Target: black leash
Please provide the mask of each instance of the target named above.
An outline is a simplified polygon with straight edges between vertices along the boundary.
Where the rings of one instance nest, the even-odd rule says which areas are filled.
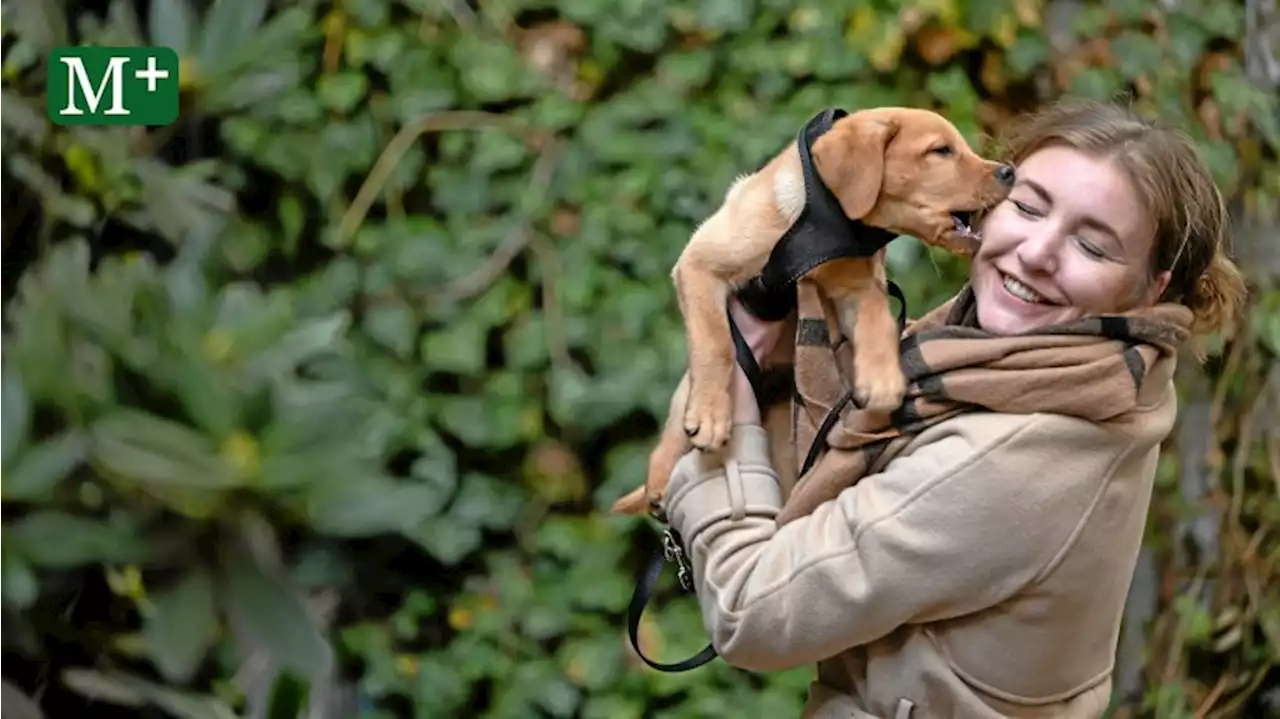
[[[827,261],[844,257],[870,257],[896,236],[890,233],[849,219],[840,208],[837,200],[816,173],[811,154],[811,144],[848,112],[838,109],[828,109],[812,118],[799,132],[797,142],[806,188],[806,205],[797,221],[783,236],[771,254],[762,273],[737,292],[737,297],[747,311],[765,321],[780,321],[796,308],[795,282],[810,270]],[[635,652],[648,666],[663,672],[683,672],[702,666],[719,655],[710,643],[695,655],[682,661],[668,664],[656,662],[645,656],[639,645],[639,625],[643,611],[650,599],[666,562],[675,563],[681,594],[694,593],[693,572],[685,552],[683,537],[669,525],[663,532],[661,546],[652,556],[635,589],[627,611],[629,639]],[[753,353],[730,313],[728,320],[737,362],[744,372],[757,398],[762,397],[762,372]],[[826,437],[845,407],[853,401],[851,390],[828,413],[815,436],[798,476],[803,478],[826,446]],[[900,304],[898,316],[900,331],[905,328],[907,313],[905,296],[896,284],[889,280],[887,290]],[[662,523],[666,524],[665,516],[654,516]]]
[[[666,672],[682,672],[702,666],[719,655],[710,643],[694,656],[679,662],[667,664],[655,662],[646,656],[639,646],[639,625],[643,611],[651,597],[666,561],[676,564],[678,582],[682,594],[691,594],[694,590],[692,569],[685,554],[683,538],[673,527],[668,526],[662,534],[662,547],[654,553],[635,589],[627,611],[629,639],[636,653],[649,667]],[[762,373],[754,354],[730,313],[728,320],[737,360],[757,397],[761,396],[762,386]],[[665,517],[659,517],[660,521],[665,522]]]

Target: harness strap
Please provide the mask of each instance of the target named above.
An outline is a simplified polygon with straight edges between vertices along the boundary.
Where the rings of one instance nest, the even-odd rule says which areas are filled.
[[[709,643],[695,655],[679,662],[661,663],[648,658],[639,646],[639,625],[645,606],[649,603],[665,563],[670,561],[676,565],[678,583],[682,594],[694,594],[693,574],[684,550],[683,538],[674,528],[669,527],[663,532],[661,547],[654,552],[638,582],[627,610],[629,640],[637,656],[651,668],[668,673],[684,672],[702,666],[718,656],[714,646]],[[762,373],[753,352],[733,318],[729,313],[728,321],[737,360],[757,397],[762,395]],[[846,405],[852,401],[852,392],[847,392],[826,416],[810,446],[803,465],[798,476],[803,476],[811,468],[826,445],[826,437]],[[887,287],[888,293],[900,302],[898,321],[900,332],[905,329],[907,313],[905,296],[896,284],[889,280]],[[666,517],[658,517],[664,524]]]

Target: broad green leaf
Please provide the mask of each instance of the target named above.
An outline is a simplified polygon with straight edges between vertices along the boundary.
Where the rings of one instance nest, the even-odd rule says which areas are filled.
[[[248,558],[237,558],[224,568],[229,612],[238,624],[263,645],[280,666],[302,677],[315,678],[329,670],[333,661],[332,649],[293,589],[280,578],[269,576]]]
[[[90,455],[90,441],[87,435],[77,430],[71,430],[28,447],[4,474],[1,490],[5,500],[30,501],[48,501],[55,486],[64,479]]]
[[[1007,50],[1007,65],[1014,79],[1028,77],[1032,71],[1039,67],[1049,59],[1051,50],[1048,40],[1039,32],[1024,31],[1019,34],[1014,42]]]
[[[594,692],[606,689],[617,678],[623,667],[623,647],[612,637],[605,637],[582,639],[566,643],[558,652],[558,658],[562,670],[567,677],[576,684]]]
[[[129,677],[105,674],[89,669],[73,669],[65,670],[62,679],[68,688],[90,700],[106,702],[112,704],[133,707],[141,707],[147,702],[146,690]]]
[[[3,432],[1,433],[3,446],[2,464],[7,467],[27,438],[29,429],[31,406],[21,375],[12,361],[4,364],[0,394],[0,407],[2,411]],[[7,475],[4,480],[6,485],[11,481]]]
[[[275,412],[270,424],[260,434],[261,486],[275,491],[353,481],[358,477],[372,474],[386,443],[385,424],[394,420],[367,399],[355,394],[352,387],[342,382],[281,383],[275,394]]]
[[[480,546],[483,538],[480,528],[460,518],[445,514],[434,518],[423,526],[404,534],[409,538],[417,542],[432,556],[446,566],[454,566]]]
[[[245,359],[244,370],[248,376],[261,380],[292,372],[301,365],[323,354],[340,352],[345,349],[344,336],[348,328],[350,319],[346,311],[340,311],[327,316],[301,321],[276,342]]]
[[[477,449],[500,449],[514,446],[523,439],[533,438],[541,428],[541,411],[536,399],[531,396],[527,380],[512,372],[502,372],[490,377],[483,394],[463,395],[445,395],[440,398],[438,408],[438,421],[442,429],[456,437],[469,447]]]
[[[184,487],[203,490],[230,489],[240,481],[232,467],[220,458],[210,441],[187,427],[142,411],[130,409],[118,409],[95,422],[91,430],[93,441],[93,460],[116,480],[160,487]]]
[[[272,106],[279,102],[281,97],[298,86],[302,79],[302,68],[298,67],[296,61],[283,62],[265,70],[253,70],[235,75],[229,82],[214,84],[202,99],[201,104],[210,110],[219,110],[225,113],[236,110],[245,110],[255,106]]]
[[[244,49],[248,41],[261,24],[266,14],[268,4],[266,0],[215,0],[206,15],[197,45],[198,66],[211,73],[223,69],[223,65]]]
[[[641,698],[631,696],[611,694],[609,695],[594,695],[588,698],[584,703],[581,715],[583,719],[642,719],[646,714],[645,704]]]
[[[332,110],[343,114],[350,113],[364,97],[368,88],[367,77],[364,73],[352,72],[342,72],[342,73],[321,75],[317,87],[317,95],[323,104]]]
[[[173,390],[182,403],[183,408],[196,426],[211,437],[221,439],[230,434],[237,426],[241,409],[237,393],[230,385],[230,377],[199,349],[192,347],[175,360],[172,381]]]
[[[170,682],[187,683],[198,668],[215,637],[217,629],[213,583],[209,575],[201,568],[194,568],[186,573],[176,585],[155,596],[152,611],[144,620],[142,633],[152,660],[163,676]]]
[[[68,669],[63,672],[62,681],[67,687],[91,700],[137,708],[150,705],[163,709],[167,714],[175,719],[237,719],[237,715],[222,700],[212,697],[182,692],[121,672],[100,672],[88,669]]]
[[[420,711],[417,716],[423,718],[437,716],[457,716],[463,710],[470,698],[472,687],[467,678],[456,670],[456,665],[442,651],[435,654],[423,656],[420,663],[417,684],[414,688],[414,695]]]
[[[421,341],[421,353],[424,364],[433,370],[468,375],[477,373],[485,368],[487,361],[487,344],[488,328],[473,321],[458,323],[446,328],[425,334]]]
[[[20,610],[30,607],[39,596],[39,581],[34,570],[9,543],[0,552],[0,595],[5,605]]]
[[[364,314],[362,328],[365,334],[376,343],[390,350],[399,358],[407,358],[412,355],[418,331],[418,320],[413,311],[404,300],[398,298],[390,302],[377,306]]]
[[[458,495],[450,509],[450,515],[466,523],[496,530],[510,529],[524,505],[525,493],[522,488],[501,482],[490,476],[478,473],[468,473],[461,478]]]
[[[0,695],[3,699],[4,715],[6,719],[44,719],[44,715],[39,706],[34,700],[8,681],[4,680],[0,684]]]
[[[32,513],[6,526],[4,532],[6,542],[12,542],[15,550],[33,565],[55,569],[66,569],[88,564],[137,562],[145,560],[151,553],[146,539],[138,532],[138,528],[126,522],[112,522],[73,515],[51,510]]]
[[[42,50],[50,50],[67,44],[68,25],[63,3],[46,0],[15,0],[12,4],[6,7],[6,17],[17,29],[18,34]]]
[[[193,9],[187,0],[153,0],[150,4],[148,23],[150,39],[154,44],[169,47],[181,56],[187,54],[197,21]]]
[[[44,141],[45,135],[49,130],[50,124],[43,114],[38,112],[29,101],[10,92],[0,96],[0,126],[25,139],[29,142],[39,142]]]
[[[1112,41],[1112,48],[1116,55],[1119,69],[1126,77],[1133,78],[1144,76],[1154,79],[1164,67],[1164,53],[1155,39],[1147,34],[1134,31],[1125,31]]]
[[[420,46],[415,43],[394,56],[394,60],[385,60],[392,89],[390,101],[396,119],[402,123],[415,122],[429,115],[455,106],[459,97],[454,67],[460,67],[441,60],[432,49]],[[391,41],[388,46],[394,47],[396,43]]]
[[[1096,67],[1084,67],[1073,75],[1070,82],[1070,90],[1072,94],[1095,100],[1104,101],[1111,100],[1123,85],[1123,77],[1115,69]]]
[[[349,477],[346,481],[319,485],[308,493],[307,516],[317,531],[337,536],[358,537],[395,532],[412,532],[436,515],[448,499],[448,489],[437,485],[408,481],[395,481],[388,477]]]
[[[293,256],[296,251],[305,223],[304,211],[302,203],[297,194],[289,193],[281,198],[277,211],[288,256]]]
[[[270,697],[266,711],[266,719],[293,719],[302,715],[306,710],[308,690],[308,684],[287,672],[282,672],[277,674],[271,686]]]

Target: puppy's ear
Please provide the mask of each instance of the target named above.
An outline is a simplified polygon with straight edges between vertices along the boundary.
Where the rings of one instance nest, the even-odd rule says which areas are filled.
[[[817,172],[839,202],[847,217],[856,220],[867,215],[875,205],[883,182],[886,146],[899,130],[898,120],[890,118],[864,119],[854,117],[838,124],[815,142],[812,149]]]

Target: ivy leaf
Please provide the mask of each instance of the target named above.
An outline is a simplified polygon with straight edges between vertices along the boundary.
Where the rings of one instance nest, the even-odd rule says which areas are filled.
[[[446,566],[454,566],[481,545],[483,538],[480,528],[458,517],[450,515],[443,515],[410,532],[406,532],[405,536],[421,545],[429,554]]]
[[[362,73],[348,72],[333,74],[322,75],[317,86],[317,95],[324,105],[337,112],[344,114],[350,113],[365,96],[368,86],[367,76]]]

